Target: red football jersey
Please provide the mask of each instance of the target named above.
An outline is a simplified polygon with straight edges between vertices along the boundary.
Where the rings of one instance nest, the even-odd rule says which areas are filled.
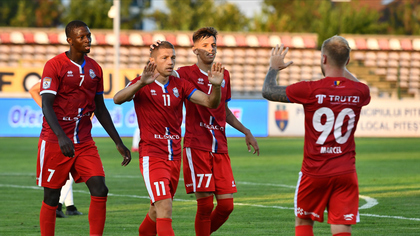
[[[212,109],[192,103],[193,102],[185,101],[186,111],[186,120],[185,127],[184,147],[188,147],[216,153],[228,153],[227,142],[225,131],[226,123],[226,104],[231,98],[230,77],[229,73],[226,69],[224,72],[224,80],[222,83],[221,91],[222,95],[220,104],[218,108]],[[203,71],[195,65],[182,67],[176,71],[180,78],[188,80],[198,89],[207,94],[211,93],[212,84],[209,82],[207,72]]]
[[[318,81],[302,82],[298,82],[287,87],[286,92],[288,98],[291,102],[303,104],[305,115],[305,133],[304,156],[302,167],[302,173],[316,177],[324,177],[355,172],[355,150],[354,133],[356,129],[362,106],[367,105],[370,101],[369,87],[363,83],[352,81],[342,77],[327,77]]]
[[[64,52],[49,60],[44,67],[41,84],[40,95],[50,93],[55,95],[55,99],[53,105],[54,110],[60,125],[68,137],[75,143],[82,143],[91,140],[91,130],[92,126],[90,118],[96,107],[94,99],[97,94],[103,94],[103,75],[102,68],[92,59],[85,55],[85,62],[81,65],[70,60]],[[58,142],[57,137],[49,126],[44,116],[41,134],[41,138],[50,142]]]
[[[156,157],[171,160],[181,160],[181,135],[182,113],[184,99],[189,99],[196,90],[194,86],[187,81],[171,76],[166,84],[162,84],[157,81],[145,86],[136,92],[133,99],[139,127],[141,131],[140,136],[139,153],[141,157],[145,156]],[[126,86],[130,86],[137,82],[142,77],[138,76]]]

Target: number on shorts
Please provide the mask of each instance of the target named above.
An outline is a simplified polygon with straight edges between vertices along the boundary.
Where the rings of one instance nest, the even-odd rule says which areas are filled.
[[[50,182],[51,179],[55,171],[56,170],[50,169],[47,170],[50,172],[49,177],[48,176],[47,182]]]
[[[154,182],[154,184],[156,188],[156,192],[157,196],[158,196],[162,195],[160,194],[159,183],[161,186],[162,190],[162,194],[163,196],[166,195],[165,186],[163,181],[158,181],[160,182]]]
[[[198,188],[201,187],[202,182],[204,177],[207,177],[207,181],[205,187],[206,188],[210,187],[209,186],[212,174],[197,174],[197,176],[199,179]]]
[[[333,132],[335,139],[337,143],[342,144],[346,143],[354,127],[355,119],[355,114],[353,110],[349,108],[345,108],[338,114],[336,120],[333,112],[330,108],[322,107],[315,111],[313,118],[313,126],[315,130],[322,133],[317,140],[317,144],[323,145],[333,129],[334,127],[334,132]],[[343,135],[341,130],[344,120],[347,115],[349,118],[347,128],[347,132]],[[322,115],[326,115],[326,121],[323,125],[321,122]]]

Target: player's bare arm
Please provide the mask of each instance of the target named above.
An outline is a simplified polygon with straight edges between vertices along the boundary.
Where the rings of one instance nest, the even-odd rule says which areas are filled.
[[[121,104],[125,102],[130,101],[132,100],[135,93],[143,87],[154,82],[158,74],[155,74],[155,70],[157,66],[154,62],[149,62],[144,68],[141,78],[141,79],[131,86],[128,86],[121,90],[116,93],[113,98],[115,104]]]
[[[227,102],[225,106],[226,112],[226,122],[234,128],[236,129],[245,135],[245,141],[248,148],[248,151],[251,152],[251,146],[254,150],[253,154],[257,154],[259,157],[259,148],[258,143],[254,136],[252,135],[251,131],[242,124],[235,116],[231,111],[228,106]]]
[[[120,165],[125,166],[129,164],[131,160],[131,154],[129,150],[123,143],[114,125],[110,115],[105,105],[103,95],[101,94],[95,96],[95,102],[96,108],[94,113],[98,120],[116,145],[118,151],[119,151],[123,158],[123,162]]]
[[[223,81],[224,75],[224,70],[225,70],[221,63],[213,63],[211,71],[208,71],[208,78],[212,86],[210,95],[208,95],[199,90],[195,91],[191,97],[190,96],[190,101],[197,104],[211,108],[216,108],[219,106],[221,98],[221,85]]]
[[[40,93],[39,95],[40,91],[40,82],[37,83],[30,88],[29,91],[28,91],[36,103],[41,107],[42,107],[42,99]]]
[[[343,74],[343,76],[350,80],[357,82],[360,82],[354,75],[349,72],[347,68],[345,68]]]
[[[57,137],[58,141],[61,151],[65,156],[70,157],[74,157],[75,150],[74,147],[73,143],[67,136],[60,125],[59,124],[57,117],[53,109],[53,104],[55,99],[55,95],[47,93],[46,93],[42,95],[42,110],[45,118],[48,124]]]
[[[284,49],[283,43],[272,49],[271,53],[270,62],[270,66],[265,79],[263,86],[262,93],[263,97],[270,101],[285,102],[289,102],[286,95],[286,86],[279,86],[276,81],[276,78],[279,70],[285,69],[293,63],[293,60],[286,63],[284,62],[284,58],[287,53],[289,48]]]

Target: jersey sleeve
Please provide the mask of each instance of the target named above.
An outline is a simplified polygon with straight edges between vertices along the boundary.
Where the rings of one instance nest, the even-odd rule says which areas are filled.
[[[189,100],[192,95],[196,90],[197,92],[197,90],[194,85],[190,82],[186,80],[182,79],[183,87],[184,93],[184,97]]]
[[[141,79],[141,76],[139,76],[137,77],[131,81],[125,86],[127,87],[132,86],[134,84],[139,80]],[[133,98],[139,95],[141,89],[135,93],[133,97]]]
[[[96,95],[100,95],[104,93],[103,75],[103,71],[100,65],[97,65],[99,73],[98,78],[99,76],[99,83],[97,87],[96,94]]]
[[[53,63],[54,61],[53,60],[49,60],[44,67],[44,68],[41,81],[40,90],[40,94],[48,93],[56,95],[57,93],[60,82],[59,79],[59,70],[58,63]]]
[[[187,67],[181,67],[176,70],[175,71],[176,75],[177,75],[176,77],[180,78],[184,78],[188,79],[189,78],[188,73]]]
[[[364,84],[363,83],[364,90],[363,88],[364,101],[362,105],[363,106],[365,106],[369,104],[371,99],[370,92],[370,90],[368,86]]]
[[[295,103],[303,104],[307,103],[310,95],[312,91],[311,89],[310,82],[303,81],[287,86],[286,90],[286,94],[289,101]]]

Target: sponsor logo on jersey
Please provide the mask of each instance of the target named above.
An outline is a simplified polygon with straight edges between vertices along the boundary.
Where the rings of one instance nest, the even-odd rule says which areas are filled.
[[[47,89],[50,88],[52,79],[48,77],[45,77],[43,80],[42,85],[43,89]]]
[[[67,73],[67,77],[73,77],[73,72],[72,71],[68,71]]]
[[[202,78],[198,78],[198,82],[196,83],[200,84],[204,84],[204,79]]]
[[[89,73],[90,77],[93,79],[96,77],[95,72],[91,69],[90,68]]]
[[[152,89],[150,92],[151,92],[151,95],[157,95],[155,90]]]
[[[341,147],[339,146],[337,147],[321,147],[320,151],[321,155],[323,153],[338,154],[342,153]]]
[[[84,114],[78,115],[75,117],[63,117],[62,120],[67,121],[74,121],[78,120],[83,117],[89,117],[93,114],[90,112],[88,112]]]
[[[343,215],[344,219],[347,221],[353,220],[354,214],[347,214]]]
[[[235,181],[232,181],[232,187],[236,187]]]
[[[324,101],[324,99],[332,103],[359,103],[360,101],[360,97],[358,96],[350,96],[332,95],[318,94],[314,96],[318,99],[318,104],[322,104]]]
[[[282,132],[286,129],[288,122],[288,112],[285,108],[285,106],[277,105],[277,111],[276,109],[274,116],[275,114],[275,120],[278,127]]]
[[[162,135],[158,134],[154,134],[154,138],[157,139],[172,139],[170,140],[176,139],[180,139],[180,136],[178,135],[172,135],[168,134]]]
[[[225,88],[223,87],[225,87],[225,83],[226,83],[224,79],[223,80],[221,84],[221,87]]]
[[[175,88],[177,87],[173,88],[173,92],[174,96],[178,98],[179,96],[179,92],[177,88]]]
[[[297,214],[300,215],[312,215],[317,218],[319,218],[321,217],[317,214],[313,212],[308,212],[299,207],[297,209]]]
[[[223,131],[224,129],[225,128],[218,125],[215,125],[207,124],[203,122],[200,122],[200,127],[202,127],[206,128],[210,130],[218,130]]]

